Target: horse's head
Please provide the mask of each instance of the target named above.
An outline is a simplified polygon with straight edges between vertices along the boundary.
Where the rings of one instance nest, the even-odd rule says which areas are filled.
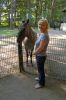
[[[20,29],[17,37],[17,42],[22,42],[23,41],[25,37],[29,37],[30,34],[29,34],[31,30],[31,27],[29,23],[29,18],[27,21],[23,21],[21,27],[20,25]]]

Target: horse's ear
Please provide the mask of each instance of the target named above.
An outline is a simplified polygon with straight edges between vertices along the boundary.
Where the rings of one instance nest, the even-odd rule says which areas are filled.
[[[27,23],[29,23],[29,19],[27,19]]]

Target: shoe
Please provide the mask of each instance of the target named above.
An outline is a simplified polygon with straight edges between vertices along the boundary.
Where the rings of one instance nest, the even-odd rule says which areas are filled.
[[[43,86],[38,83],[38,84],[35,85],[35,89],[43,88],[45,86]]]
[[[38,81],[39,81],[39,77],[36,77],[35,80]]]

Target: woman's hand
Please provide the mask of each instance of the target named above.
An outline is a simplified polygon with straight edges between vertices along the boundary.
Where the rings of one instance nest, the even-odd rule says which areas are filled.
[[[36,55],[35,51],[31,54]]]
[[[35,55],[36,55],[36,46],[35,44],[34,49],[32,54]]]

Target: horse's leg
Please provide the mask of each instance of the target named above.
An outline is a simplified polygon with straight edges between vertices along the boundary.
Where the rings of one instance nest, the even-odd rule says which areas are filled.
[[[26,49],[26,63],[28,63],[28,58],[29,54],[28,56],[28,51]]]
[[[30,61],[32,65],[32,50],[30,53]]]

